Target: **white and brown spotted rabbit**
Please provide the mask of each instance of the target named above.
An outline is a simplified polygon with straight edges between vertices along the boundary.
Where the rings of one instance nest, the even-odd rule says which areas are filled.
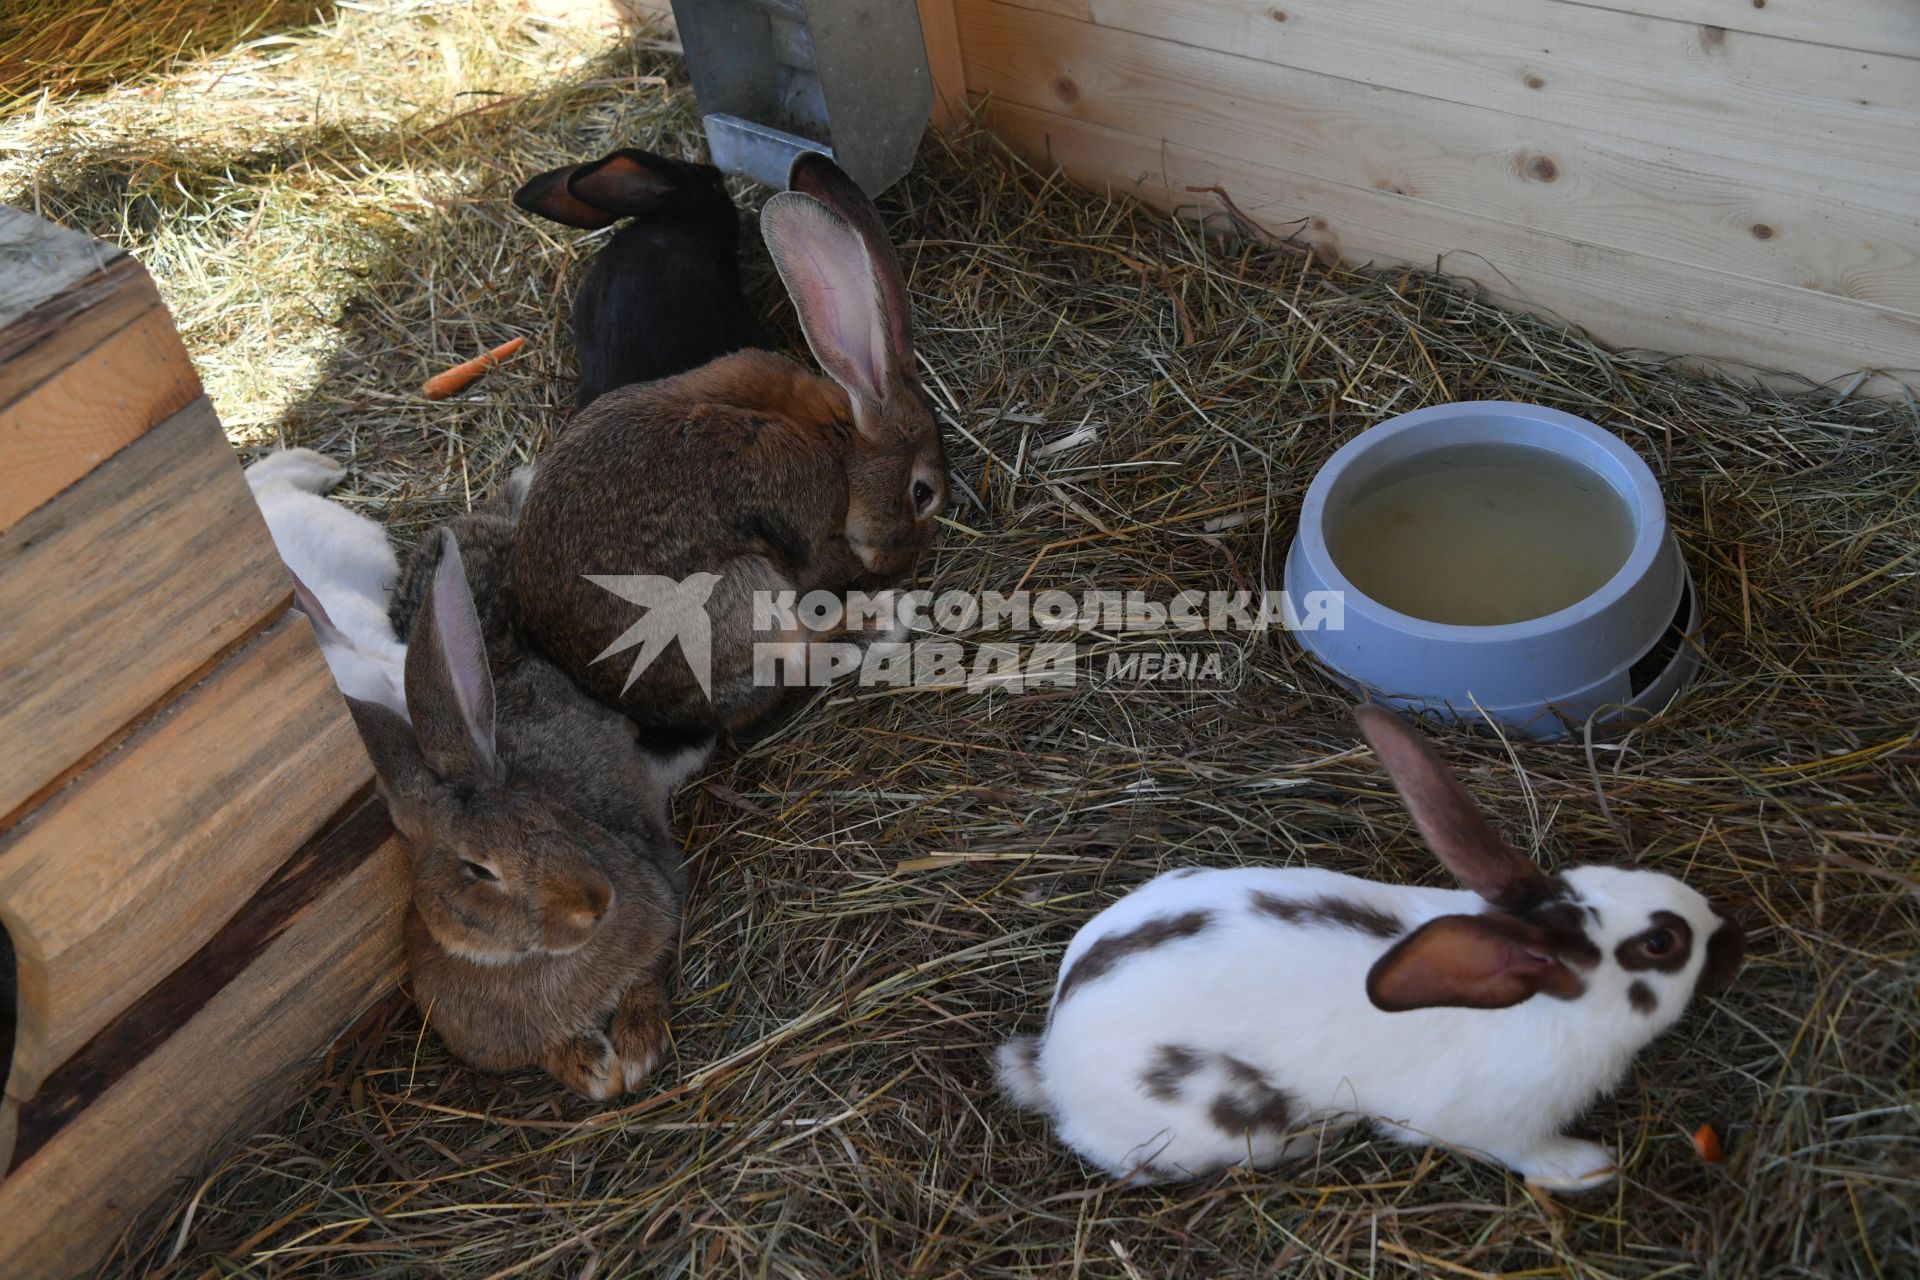
[[[521,518],[515,549],[520,620],[529,638],[592,695],[625,711],[649,730],[685,733],[745,729],[780,708],[788,693],[755,680],[755,644],[804,644],[841,637],[754,616],[757,593],[877,592],[910,576],[946,502],[946,471],[939,429],[916,377],[907,294],[901,268],[870,201],[831,161],[813,153],[796,162],[788,190],[767,201],[760,224],[825,377],[768,350],[741,351],[675,377],[611,390],[593,401],[542,458]],[[701,635],[655,651],[624,644],[650,615],[644,604],[607,587],[615,579],[692,593],[678,605],[703,611]],[[685,646],[710,637],[710,672],[690,664]]]
[[[1694,994],[1725,990],[1743,959],[1742,929],[1678,879],[1646,870],[1584,865],[1550,877],[1494,833],[1445,764],[1409,726],[1385,710],[1362,706],[1358,720],[1430,848],[1466,888],[1458,890],[1383,884],[1316,869],[1181,869],[1156,878],[1100,913],[1075,936],[1063,959],[1045,1031],[1002,1046],[1000,1080],[1015,1102],[1051,1116],[1061,1141],[1107,1172],[1140,1180],[1184,1178],[1235,1165],[1263,1167],[1313,1150],[1321,1129],[1364,1118],[1401,1143],[1441,1145],[1504,1164],[1538,1185],[1561,1191],[1600,1186],[1615,1176],[1615,1157],[1602,1145],[1564,1135],[1562,1128],[1621,1079],[1634,1055],[1678,1018]]]
[[[556,667],[512,650],[509,630],[493,621],[483,628],[459,544],[442,530],[440,551],[414,614],[404,676],[412,726],[383,706],[350,700],[397,828],[411,848],[414,896],[406,936],[414,997],[453,1053],[483,1070],[508,1070],[538,1064],[582,1096],[603,1099],[638,1086],[660,1061],[667,1038],[670,981],[685,885],[680,852],[667,824],[661,762],[639,748],[632,722],[581,694]]]

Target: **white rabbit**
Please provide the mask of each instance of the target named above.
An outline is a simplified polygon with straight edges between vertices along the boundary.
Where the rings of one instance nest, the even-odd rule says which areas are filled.
[[[292,575],[299,606],[309,615],[334,678],[343,691],[361,700],[376,702],[405,715],[404,680],[405,646],[397,640],[387,615],[389,600],[399,573],[396,557],[380,524],[322,496],[345,475],[345,469],[311,449],[286,449],[267,455],[246,468],[246,475],[279,554]]]
[[[1494,833],[1445,764],[1415,732],[1391,713],[1369,705],[1355,714],[1430,848],[1466,887],[1463,891],[1378,883],[1319,869],[1181,869],[1156,878],[1094,917],[1067,947],[1045,1031],[1001,1046],[999,1080],[1016,1104],[1051,1115],[1062,1142],[1107,1171],[1142,1182],[1192,1176],[1234,1165],[1264,1167],[1313,1150],[1319,1131],[1368,1117],[1390,1138],[1412,1145],[1438,1144],[1502,1163],[1548,1190],[1581,1190],[1610,1182],[1616,1165],[1607,1147],[1562,1135],[1563,1127],[1620,1081],[1634,1055],[1678,1018],[1696,991],[1720,992],[1731,982],[1745,950],[1742,928],[1677,879],[1646,870],[1584,865],[1550,877]]]

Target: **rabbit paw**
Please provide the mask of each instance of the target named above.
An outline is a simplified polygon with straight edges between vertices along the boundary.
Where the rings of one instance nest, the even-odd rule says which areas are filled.
[[[614,1018],[612,1030],[612,1047],[617,1056],[624,1089],[635,1089],[648,1078],[663,1058],[668,1036],[668,1023],[664,1007],[651,997],[629,992]]]
[[[614,1046],[605,1034],[594,1031],[577,1035],[565,1043],[548,1051],[542,1064],[548,1072],[575,1093],[596,1101],[604,1101],[621,1092],[624,1086],[622,1067]]]
[[[346,468],[326,456],[306,447],[279,450],[264,456],[247,469],[255,480],[273,479],[305,492],[324,494],[346,476]]]
[[[1565,1193],[1594,1190],[1610,1183],[1618,1173],[1615,1156],[1603,1145],[1567,1137],[1555,1137],[1540,1144],[1522,1157],[1509,1162],[1512,1168],[1523,1175],[1528,1184],[1545,1190]]]

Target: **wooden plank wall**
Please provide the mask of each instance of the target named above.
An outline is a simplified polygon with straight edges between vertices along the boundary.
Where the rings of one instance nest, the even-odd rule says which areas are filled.
[[[1201,216],[1220,210],[1216,186],[1263,226],[1350,261],[1413,262],[1479,281],[1495,299],[1564,317],[1612,345],[1707,357],[1738,369],[1781,370],[1847,385],[1857,369],[1873,370],[1872,391],[1920,384],[1920,5],[1911,0],[919,0],[930,49],[958,66],[945,75],[999,134],[1038,160],[1061,164],[1075,180]]]
[[[109,1248],[134,1213],[198,1165],[229,1131],[259,1121],[330,1038],[398,979],[407,883],[404,856],[370,790],[371,767],[305,618],[288,609],[292,590],[240,468],[148,275],[121,251],[0,207],[0,744],[0,921],[10,937],[16,986],[0,1019],[13,1032],[0,1103],[0,1275],[17,1280],[73,1274]]]

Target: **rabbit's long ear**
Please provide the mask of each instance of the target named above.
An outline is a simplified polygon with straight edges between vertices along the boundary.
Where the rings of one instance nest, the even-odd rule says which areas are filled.
[[[535,473],[535,465],[530,463],[516,469],[501,488],[487,500],[486,506],[511,519],[517,520],[523,510]]]
[[[450,531],[440,530],[441,555],[429,590],[414,623],[405,669],[406,698],[415,736],[425,761],[441,778],[475,775],[497,779],[502,772],[495,745],[494,694],[483,634],[457,542]]]
[[[1696,991],[1706,994],[1719,994],[1728,989],[1744,962],[1745,950],[1745,936],[1743,927],[1730,913],[1723,910],[1719,913],[1722,922],[1707,941],[1705,962],[1696,982]]]
[[[419,750],[412,730],[404,718],[387,706],[347,696],[346,700],[389,801],[419,799],[440,783]]]
[[[603,228],[617,220],[617,215],[582,201],[569,191],[569,180],[582,166],[569,165],[544,172],[531,179],[513,194],[513,202],[523,210],[565,225],[588,230]]]
[[[1367,704],[1354,708],[1356,721],[1383,764],[1428,847],[1465,887],[1493,905],[1517,911],[1554,896],[1556,885],[1530,859],[1503,840],[1490,826],[1455,775],[1421,736],[1399,717],[1378,706]]]
[[[760,226],[774,262],[797,311],[810,348],[824,370],[856,400],[856,419],[868,419],[885,398],[891,384],[885,315],[873,262],[861,238],[842,217],[812,197],[792,191],[775,194],[763,207]]]
[[[636,216],[656,212],[679,185],[675,163],[643,150],[623,149],[575,169],[565,185],[574,201],[615,216]]]
[[[321,644],[335,644],[351,648],[351,643],[331,619],[323,604],[291,566],[285,566],[291,579],[296,607],[307,616]]]
[[[910,308],[902,267],[885,226],[871,201],[852,179],[831,160],[818,152],[806,152],[796,159],[789,172],[789,189],[806,194],[840,217],[860,238],[868,255],[879,292],[889,352],[897,368],[910,373],[914,367]]]
[[[1435,918],[1401,940],[1371,967],[1366,985],[1370,1001],[1384,1012],[1398,1012],[1432,1007],[1507,1008],[1543,992],[1567,1000],[1584,991],[1584,980],[1556,955],[1551,939],[1538,927],[1503,912],[1478,915],[1452,915]]]

